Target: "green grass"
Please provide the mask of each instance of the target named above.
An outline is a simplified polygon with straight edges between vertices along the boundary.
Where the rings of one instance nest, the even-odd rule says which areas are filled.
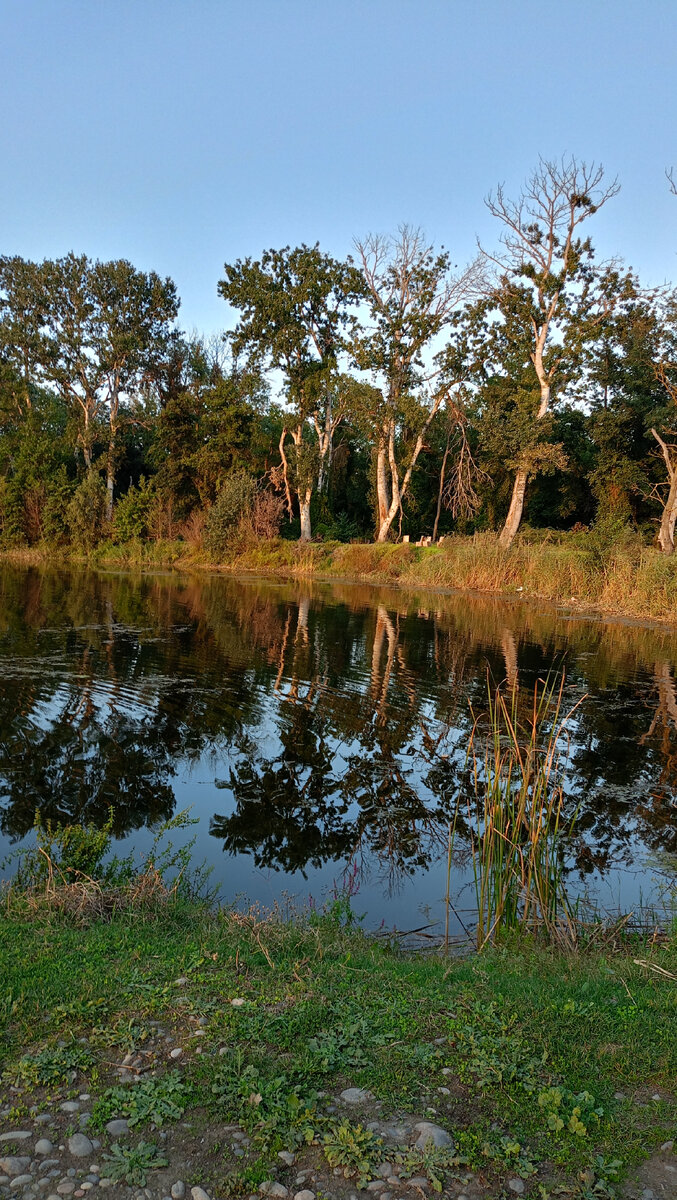
[[[30,1105],[42,1085],[65,1097],[75,1069],[79,1087],[92,1092],[96,1124],[127,1110],[140,1130],[198,1112],[206,1124],[239,1121],[253,1140],[248,1158],[227,1187],[247,1191],[269,1176],[278,1151],[314,1143],[328,1164],[340,1163],[364,1180],[384,1153],[356,1120],[325,1117],[320,1095],[354,1085],[370,1089],[388,1112],[399,1108],[444,1125],[457,1140],[455,1159],[440,1151],[417,1164],[438,1180],[465,1163],[499,1184],[516,1173],[524,1175],[530,1196],[558,1185],[579,1196],[612,1194],[608,1164],[619,1159],[625,1170],[674,1134],[677,1112],[674,1090],[677,1073],[677,979],[634,963],[639,957],[677,976],[677,946],[629,947],[627,953],[565,955],[522,941],[461,960],[399,952],[326,918],[297,923],[213,913],[177,901],[153,915],[124,914],[77,929],[45,912],[27,920],[6,914],[0,918],[0,1067],[5,1081],[22,1087],[16,1105]],[[186,1050],[179,1064],[170,1063],[126,1100],[109,1089],[119,1085],[105,1073],[112,1046],[140,1047],[152,1020],[161,1020]],[[189,1036],[200,1016],[205,1022],[199,1057]]]

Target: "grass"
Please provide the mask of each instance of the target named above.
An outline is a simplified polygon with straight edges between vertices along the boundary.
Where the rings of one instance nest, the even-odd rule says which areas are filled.
[[[461,960],[404,953],[341,924],[336,913],[286,921],[275,914],[213,912],[177,898],[153,912],[128,910],[80,927],[46,907],[26,916],[7,907],[0,920],[0,1068],[16,1107],[54,1103],[85,1089],[92,1094],[93,1122],[100,1129],[111,1115],[128,1115],[142,1138],[154,1124],[171,1130],[180,1117],[195,1125],[196,1137],[238,1121],[251,1140],[244,1158],[232,1158],[220,1139],[200,1181],[219,1194],[246,1194],[279,1171],[278,1151],[286,1149],[342,1169],[355,1181],[367,1181],[385,1154],[363,1117],[326,1114],[324,1096],[354,1085],[370,1089],[384,1114],[402,1110],[444,1125],[456,1139],[455,1151],[398,1152],[403,1171],[440,1181],[473,1170],[492,1196],[512,1175],[523,1175],[528,1195],[613,1195],[614,1178],[674,1134],[677,1109],[673,1088],[677,1070],[677,945],[628,946],[623,954],[564,954],[524,937]],[[109,1070],[124,1049],[142,1050],[157,1021],[173,1033],[174,1043],[186,1048],[179,1064],[159,1054],[143,1084],[121,1085]],[[155,1151],[144,1142],[136,1152],[113,1152],[121,1175],[152,1169]]]

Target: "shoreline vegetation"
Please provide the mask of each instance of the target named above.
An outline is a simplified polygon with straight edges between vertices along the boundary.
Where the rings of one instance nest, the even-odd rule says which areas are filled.
[[[215,557],[202,547],[178,540],[132,540],[124,543],[104,542],[86,555],[66,548],[37,547],[8,549],[0,553],[0,560],[17,566],[79,564],[106,569],[203,571],[259,575],[326,582],[355,582],[429,592],[469,591],[513,600],[544,601],[570,610],[637,619],[664,624],[677,624],[677,561],[631,537],[619,544],[594,538],[591,534],[553,534],[518,538],[508,552],[501,547],[496,535],[449,536],[440,544],[422,547],[409,543],[296,542],[283,538],[240,541],[235,538],[229,550]]]
[[[5,1091],[0,1107],[0,1195],[29,1194],[42,1158],[48,1157],[56,1196],[85,1181],[123,1198],[191,1195],[193,1200],[267,1196],[345,1200],[355,1194],[410,1197],[433,1191],[478,1200],[510,1195],[607,1200],[612,1197],[668,1196],[675,1169],[677,1047],[673,1034],[677,960],[674,932],[646,938],[618,928],[571,953],[559,940],[510,928],[477,953],[464,956],[408,950],[397,935],[365,933],[359,919],[359,897],[336,891],[324,905],[300,910],[218,907],[194,883],[185,849],[156,848],[143,864],[107,857],[111,829],[37,826],[38,848],[27,852],[0,909],[0,1071]],[[183,813],[167,828],[187,823]]]

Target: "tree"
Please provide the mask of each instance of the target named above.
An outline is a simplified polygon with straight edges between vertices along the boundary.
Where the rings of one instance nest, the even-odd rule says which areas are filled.
[[[371,389],[372,403],[363,415],[362,424],[369,426],[375,453],[378,518],[377,541],[385,542],[406,493],[430,425],[454,381],[437,365],[426,361],[459,303],[479,284],[479,265],[477,261],[459,275],[453,274],[449,253],[426,243],[421,231],[402,225],[396,238],[373,235],[355,244],[366,287],[372,323],[353,340],[353,354],[357,366],[381,382],[380,390]]]
[[[352,307],[364,288],[359,272],[349,263],[342,263],[320,251],[318,243],[312,247],[304,246],[265,251],[259,262],[248,258],[225,266],[225,278],[219,282],[219,293],[242,315],[231,337],[236,359],[244,350],[252,367],[272,368],[282,373],[289,415],[279,441],[285,489],[290,509],[292,481],[296,491],[301,523],[301,540],[308,541],[311,536],[310,504],[315,486],[323,484],[334,431],[344,412],[336,409],[338,360],[354,322]],[[294,447],[293,482],[286,452],[286,439],[290,434]]]
[[[508,201],[501,186],[486,201],[488,209],[502,224],[501,249],[496,255],[486,255],[501,271],[493,297],[494,319],[512,327],[511,331],[525,344],[538,392],[538,404],[528,405],[524,414],[526,430],[549,417],[556,389],[560,391],[589,331],[591,318],[598,300],[591,242],[580,237],[578,227],[619,191],[617,181],[605,186],[603,167],[571,159],[558,161],[541,160],[517,201]],[[510,547],[521,522],[528,479],[545,465],[557,465],[556,456],[531,442],[513,459],[514,478],[511,499],[500,541],[505,548]]]

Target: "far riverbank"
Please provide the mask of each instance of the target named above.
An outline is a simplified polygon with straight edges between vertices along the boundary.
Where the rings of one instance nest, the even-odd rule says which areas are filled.
[[[446,538],[441,544],[425,547],[401,543],[388,544],[323,542],[305,544],[282,538],[237,545],[219,561],[210,558],[203,549],[184,541],[135,541],[119,544],[104,542],[85,557],[92,566],[143,570],[167,567],[186,570],[226,571],[234,574],[255,573],[287,578],[361,582],[434,592],[466,590],[484,594],[543,601],[574,610],[633,618],[665,624],[677,624],[677,557],[666,556],[634,539],[620,544],[603,545],[592,533],[542,536],[537,540],[520,539],[509,551],[502,550],[494,534]],[[3,559],[25,565],[44,562],[82,561],[85,556],[64,549],[35,548],[5,551]]]

